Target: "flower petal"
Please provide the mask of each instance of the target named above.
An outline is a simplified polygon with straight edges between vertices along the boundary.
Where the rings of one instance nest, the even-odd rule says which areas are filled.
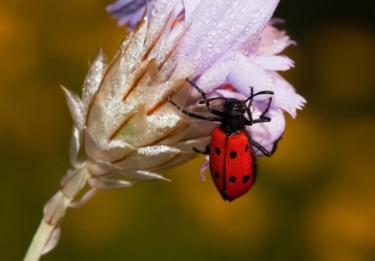
[[[232,69],[233,65],[233,60],[234,52],[230,51],[225,55],[215,62],[201,74],[199,78],[195,83],[207,93],[214,91],[217,87],[223,85],[226,81],[228,75]],[[192,91],[191,96],[195,100],[201,98],[201,95],[196,91]]]
[[[271,25],[269,25],[261,32],[260,37],[260,41],[259,46],[258,53],[266,55],[270,55],[277,54],[284,50],[288,46],[296,43],[290,39],[288,35],[286,35],[285,31],[281,31]]]
[[[286,111],[295,119],[297,113],[296,111],[297,109],[301,110],[307,101],[300,95],[298,95],[292,85],[275,72],[270,72],[275,82],[276,87],[274,91],[275,92],[274,97],[273,104],[278,107]]]
[[[191,26],[179,48],[179,56],[182,58],[178,68],[183,75],[199,75],[212,65],[216,60],[229,50],[240,46],[245,42],[256,38],[266,25],[272,14],[278,2],[277,0],[263,1],[258,0],[254,1],[231,1],[221,0],[215,1],[215,5],[212,5],[212,1],[202,0],[191,17]]]
[[[203,163],[200,169],[200,178],[202,181],[206,181],[206,177],[205,172],[209,167],[209,156],[206,156],[206,162]]]
[[[247,128],[251,134],[252,139],[261,145],[269,151],[272,151],[275,142],[279,140],[283,133],[285,129],[285,119],[282,110],[270,109],[266,116],[271,118],[271,122],[258,123],[248,127]],[[256,118],[265,110],[262,108],[258,108],[253,111],[254,118]],[[255,152],[258,157],[264,154],[254,147]]]
[[[114,18],[119,20],[118,23],[120,25],[128,24],[128,29],[133,29],[135,25],[139,22],[143,15],[145,10],[145,6],[147,2],[147,0],[118,0],[118,1],[112,4],[107,6],[107,12],[111,13]]]
[[[294,66],[294,62],[289,58],[285,56],[277,55],[257,55],[253,60],[253,62],[261,67],[266,70],[284,71],[289,69]]]
[[[148,30],[148,38],[147,47],[155,39],[160,32],[162,32],[164,27],[170,28],[172,23],[175,17],[183,10],[183,6],[181,1],[158,0],[154,7],[152,11],[152,18],[150,18],[150,22]]]
[[[192,15],[201,1],[202,0],[183,0],[183,2],[185,13],[185,20],[190,20]]]
[[[275,88],[274,82],[270,74],[269,74],[252,60],[241,53],[237,52],[235,58],[234,65],[227,79],[230,84],[241,93],[245,95],[245,96],[249,96],[250,92],[250,87],[253,87],[254,93],[265,90],[273,91]],[[265,100],[268,97],[261,95],[256,97],[257,99],[261,99]]]

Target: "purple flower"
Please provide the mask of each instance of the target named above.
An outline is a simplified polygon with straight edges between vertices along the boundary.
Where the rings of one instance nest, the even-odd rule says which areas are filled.
[[[296,117],[296,110],[301,109],[305,101],[300,95],[296,94],[292,86],[276,72],[287,70],[293,66],[293,61],[284,56],[278,54],[293,43],[285,33],[277,30],[269,21],[279,1],[216,1],[214,7],[211,1],[159,1],[154,8],[151,26],[155,30],[159,30],[163,20],[171,14],[170,20],[178,19],[179,23],[171,29],[169,37],[173,39],[184,34],[178,46],[175,57],[176,63],[175,75],[185,75],[196,80],[197,85],[213,95],[234,96],[242,99],[249,95],[249,86],[253,87],[255,92],[263,90],[271,90],[275,93],[270,113],[273,120],[266,124],[258,124],[248,128],[254,138],[267,148],[271,147],[274,141],[282,135],[285,125],[283,111],[290,113],[292,117]],[[264,101],[267,97],[258,96],[254,108],[256,115],[264,105]],[[232,85],[235,90],[230,92],[223,90],[223,86]],[[199,95],[193,91],[192,96],[198,99]],[[196,100],[192,100],[189,105],[193,106]]]
[[[119,0],[112,4],[107,7],[107,11],[111,13],[114,18],[118,20],[118,24],[121,25],[127,24],[129,30],[133,29],[136,24],[140,21],[143,16],[145,12],[145,7],[148,1],[148,8],[152,8],[154,0]]]
[[[267,90],[273,92],[271,105],[267,115],[272,121],[246,127],[252,138],[268,150],[272,149],[273,145],[283,134],[285,127],[284,111],[294,118],[297,110],[302,108],[305,101],[278,72],[287,70],[293,66],[293,61],[279,53],[293,43],[285,33],[275,28],[271,19],[279,0],[216,0],[165,0],[149,1],[147,15],[143,16],[146,1],[119,0],[107,8],[122,23],[127,23],[131,28],[141,19],[139,26],[129,33],[111,62],[107,64],[105,56],[101,50],[90,68],[83,85],[82,95],[79,96],[64,88],[68,103],[74,122],[71,150],[71,161],[72,167],[62,181],[62,188],[46,205],[40,231],[48,231],[49,235],[41,239],[37,236],[35,248],[31,247],[30,253],[50,250],[57,244],[60,224],[68,207],[76,207],[84,203],[99,190],[123,188],[145,180],[166,179],[156,171],[194,158],[193,147],[202,149],[209,143],[211,131],[217,124],[192,118],[183,114],[167,101],[168,96],[188,110],[198,113],[207,113],[207,107],[198,103],[203,97],[186,82],[186,77],[192,80],[210,96],[234,97],[245,100],[250,94],[250,86],[256,92]],[[254,118],[258,118],[268,104],[269,95],[259,95],[254,98],[251,110]],[[81,199],[76,199],[83,187],[90,188]]]
[[[150,15],[144,17],[134,31],[130,33],[111,62],[107,65],[103,52],[99,53],[87,75],[81,98],[65,89],[69,106],[75,123],[71,155],[73,168],[69,175],[85,176],[79,180],[82,186],[86,183],[92,187],[92,192],[101,189],[112,189],[131,186],[135,181],[158,179],[164,179],[157,170],[175,165],[195,157],[194,147],[202,149],[209,143],[211,131],[218,123],[207,122],[189,117],[183,114],[167,101],[168,96],[188,110],[207,114],[207,107],[198,103],[203,97],[184,80],[190,78],[210,96],[234,97],[245,100],[250,94],[250,87],[256,92],[267,90],[275,92],[267,115],[272,121],[245,127],[254,140],[270,151],[283,134],[285,127],[284,111],[295,117],[297,109],[301,109],[305,101],[277,71],[289,70],[294,64],[288,57],[278,54],[285,48],[293,43],[285,33],[276,29],[270,20],[278,2],[277,0],[239,0],[235,1],[217,0],[214,6],[210,0],[195,1],[157,0],[150,11]],[[251,110],[254,118],[258,118],[268,104],[269,95],[259,95],[254,98]],[[117,9],[129,15],[118,17],[124,21],[135,21],[135,16],[129,10],[131,3],[127,1],[120,1],[115,3]],[[78,187],[76,182],[70,183],[70,177],[64,185],[65,190],[60,199],[74,188]],[[77,159],[81,147],[87,157],[83,159]],[[55,209],[58,201],[54,200],[47,209]],[[255,150],[256,155],[261,155],[260,151]]]
[[[194,147],[203,149],[209,142],[211,130],[215,127],[216,123],[202,121],[184,115],[167,101],[168,96],[189,110],[196,112],[207,112],[207,107],[198,103],[203,97],[185,81],[186,77],[192,80],[210,96],[234,97],[245,100],[249,95],[252,86],[254,93],[265,90],[275,92],[267,115],[272,121],[245,127],[254,140],[270,151],[283,134],[285,127],[284,111],[295,117],[297,109],[301,109],[305,101],[277,71],[287,70],[293,66],[293,62],[287,57],[278,54],[286,47],[293,43],[286,34],[276,29],[270,21],[278,0],[239,0],[235,1],[217,0],[214,6],[210,0],[195,1],[157,0],[150,11],[150,15],[143,18],[135,30],[130,33],[111,62],[107,65],[104,54],[100,52],[91,67],[85,81],[81,98],[65,89],[69,106],[75,123],[71,155],[73,169],[70,175],[87,175],[79,181],[90,184],[93,191],[100,189],[111,189],[130,186],[137,180],[165,179],[154,171],[187,161],[195,156]],[[258,118],[268,104],[269,95],[259,95],[254,98],[251,110],[254,118]],[[118,1],[115,8],[129,15],[119,17],[135,21],[133,15],[129,10],[133,2],[138,11],[141,7],[140,2]],[[80,147],[85,151],[86,159],[77,159]],[[255,150],[257,155],[261,155],[260,151]]]

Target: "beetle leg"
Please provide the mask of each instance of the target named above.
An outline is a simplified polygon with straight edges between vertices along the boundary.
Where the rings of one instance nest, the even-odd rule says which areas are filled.
[[[209,145],[206,145],[206,146],[204,151],[198,149],[194,147],[193,146],[193,151],[194,151],[201,154],[208,155],[210,153],[210,149]]]
[[[271,118],[267,116],[264,115],[269,111],[269,109],[272,101],[272,97],[270,97],[266,108],[259,117],[258,119],[253,120],[249,121],[251,122],[251,125],[256,123],[269,122],[271,121]]]
[[[270,157],[273,153],[275,151],[271,151],[271,152],[265,149],[263,146],[256,142],[252,140],[250,143],[251,143],[251,145],[255,147],[265,155],[265,156]]]
[[[282,138],[282,136],[281,136],[273,143],[273,147],[271,151],[266,150],[264,147],[257,142],[253,140],[250,141],[250,144],[255,147],[260,151],[266,156],[268,157],[272,156],[275,152],[277,148],[278,143]]]

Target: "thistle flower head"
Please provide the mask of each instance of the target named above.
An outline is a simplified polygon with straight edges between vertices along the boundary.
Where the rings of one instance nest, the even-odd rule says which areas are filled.
[[[214,124],[188,119],[167,102],[167,97],[172,96],[191,111],[197,111],[205,109],[198,104],[201,95],[185,82],[185,78],[193,79],[198,86],[210,96],[234,97],[246,100],[252,87],[254,92],[265,91],[272,91],[274,95],[268,115],[272,121],[247,127],[253,138],[265,148],[272,149],[273,143],[281,137],[285,126],[283,111],[288,112],[292,117],[296,117],[296,110],[302,107],[305,100],[295,92],[292,86],[276,72],[286,70],[293,66],[292,60],[279,54],[284,48],[293,43],[286,34],[276,29],[270,21],[278,0],[262,1],[216,1],[213,7],[211,1],[174,1],[160,0],[155,2],[149,16],[143,16],[137,28],[130,33],[111,62],[106,64],[104,54],[100,51],[90,69],[84,84],[81,98],[66,90],[68,101],[75,124],[75,134],[72,149],[72,161],[76,166],[76,156],[81,145],[87,156],[84,162],[96,180],[95,184],[100,187],[117,187],[120,177],[136,179],[146,179],[163,178],[152,171],[162,168],[168,167],[194,157],[193,147],[204,147],[208,142],[209,136]],[[109,7],[120,21],[128,21],[131,26],[139,19],[138,13],[144,8],[145,1],[128,1],[120,0]],[[252,108],[253,117],[259,116],[267,105],[268,97],[261,95],[254,97]],[[108,177],[112,181],[115,176],[116,182],[108,182]],[[97,180],[105,180],[103,185]]]
[[[262,1],[249,1],[241,0],[233,1],[217,0],[213,6],[211,1],[178,1],[160,0],[155,2],[153,8],[149,8],[149,15],[143,16],[136,28],[130,33],[111,62],[107,64],[104,54],[100,51],[93,63],[85,80],[81,98],[65,89],[70,109],[74,119],[73,141],[71,155],[73,167],[78,169],[84,166],[90,175],[90,185],[96,188],[116,188],[130,185],[132,180],[163,179],[154,171],[188,160],[194,156],[193,147],[203,148],[208,144],[210,133],[215,124],[196,120],[186,117],[167,101],[167,97],[171,97],[181,105],[192,111],[202,111],[206,108],[200,104],[201,94],[189,86],[185,79],[192,79],[209,96],[233,97],[245,100],[250,94],[250,86],[255,92],[270,91],[274,93],[272,103],[267,114],[271,121],[246,127],[253,139],[270,151],[274,144],[282,135],[285,127],[284,110],[295,117],[297,109],[302,107],[305,100],[295,92],[292,86],[276,72],[286,70],[293,66],[293,62],[287,57],[279,54],[284,48],[293,43],[285,33],[276,29],[270,19],[278,3],[278,0]],[[138,12],[144,7],[145,1],[128,1],[120,0],[109,7],[120,21],[128,21],[131,25],[139,19]],[[254,117],[260,116],[268,104],[269,96],[259,95],[253,98],[251,109]],[[81,161],[76,159],[81,146],[87,157]]]
[[[72,167],[62,181],[62,189],[46,204],[44,221],[55,229],[44,251],[51,250],[58,240],[59,225],[67,207],[76,207],[83,203],[99,189],[114,189],[129,186],[140,180],[165,179],[154,171],[183,162],[195,156],[193,147],[204,148],[209,142],[211,130],[215,127],[215,123],[189,118],[168,102],[168,96],[190,111],[204,113],[208,109],[200,103],[201,94],[184,80],[188,77],[209,96],[233,97],[245,100],[250,94],[250,86],[255,92],[271,90],[274,94],[267,116],[272,120],[246,127],[256,141],[269,151],[283,133],[285,128],[284,111],[295,117],[297,109],[301,109],[305,101],[278,72],[287,70],[293,66],[293,61],[279,53],[293,43],[285,33],[275,28],[271,18],[279,0],[236,0],[232,1],[216,0],[214,6],[210,0],[181,1],[165,0],[150,1],[144,16],[146,0],[119,0],[107,8],[121,24],[128,23],[130,29],[139,21],[134,30],[129,33],[111,62],[107,63],[104,53],[100,51],[93,62],[85,79],[81,97],[64,88],[68,103],[74,122],[71,150]],[[257,95],[252,102],[251,111],[254,118],[259,117],[267,106],[269,95]],[[75,201],[80,189],[89,186],[89,191],[82,199]],[[82,153],[85,157],[79,158]]]
[[[278,30],[274,25],[279,21],[270,19],[278,3],[278,0],[264,1],[216,1],[214,6],[211,1],[157,1],[150,15],[151,19],[149,35],[156,35],[161,26],[166,25],[167,29],[165,34],[159,40],[166,49],[168,45],[174,47],[174,53],[165,68],[173,68],[173,77],[178,79],[185,76],[195,80],[196,84],[211,96],[235,97],[241,99],[247,99],[252,86],[255,92],[269,90],[274,92],[273,99],[269,115],[272,119],[271,122],[248,127],[248,131],[252,133],[252,137],[266,148],[270,149],[275,141],[281,137],[285,128],[284,111],[288,112],[292,117],[296,117],[296,110],[302,108],[305,102],[304,98],[297,94],[294,89],[278,72],[290,69],[294,64],[292,60],[280,54],[286,47],[294,43],[284,32]],[[257,96],[252,107],[254,117],[260,115],[266,105],[267,96]],[[135,19],[134,13],[131,12],[127,5],[121,5],[122,1],[118,1],[114,4],[122,15],[119,19]],[[198,92],[191,90],[187,106],[190,110],[199,110],[195,104],[200,97]],[[169,24],[164,23],[169,20]]]

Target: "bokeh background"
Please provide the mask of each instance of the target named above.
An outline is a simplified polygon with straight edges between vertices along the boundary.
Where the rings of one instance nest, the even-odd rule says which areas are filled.
[[[69,210],[62,226],[62,238],[57,248],[42,260],[325,260],[375,260],[375,65],[375,8],[371,1],[317,0],[313,1],[285,0],[280,3],[276,16],[287,20],[282,26],[299,45],[288,49],[286,53],[296,61],[296,68],[284,75],[308,101],[306,108],[299,113],[296,120],[288,119],[287,129],[277,152],[273,157],[259,159],[260,168],[257,183],[249,194],[231,203],[222,201],[211,181],[200,182],[199,169],[203,159],[199,158],[189,163],[163,172],[173,183],[156,182],[146,183],[125,190],[101,192],[86,205],[77,210]],[[1,0],[0,5],[0,163],[1,169],[0,196],[1,208],[0,221],[0,238],[1,260],[21,260],[41,219],[43,205],[59,189],[59,181],[69,167],[68,150],[72,122],[59,84],[79,92],[90,60],[101,46],[111,58],[125,34],[124,28],[118,28],[104,9],[110,0],[10,1]]]

